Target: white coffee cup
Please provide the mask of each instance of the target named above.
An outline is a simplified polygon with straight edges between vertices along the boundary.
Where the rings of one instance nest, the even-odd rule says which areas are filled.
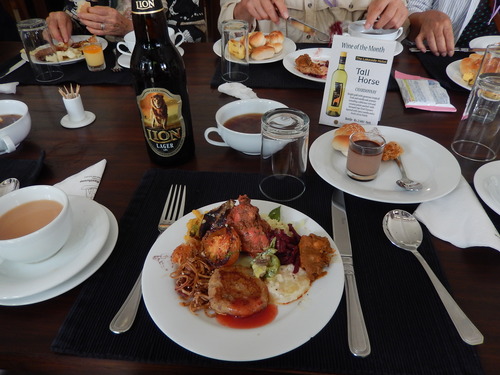
[[[259,127],[256,133],[243,133],[226,128],[224,124],[230,119],[237,116],[246,114],[257,113],[263,114],[269,110],[277,108],[283,108],[287,106],[277,101],[263,99],[245,99],[231,102],[220,108],[216,113],[216,119],[217,127],[210,127],[205,130],[204,135],[207,142],[216,146],[229,147],[249,155],[259,155],[261,151],[261,142],[262,138]],[[216,133],[221,137],[223,141],[217,141],[210,138],[210,133]]]
[[[70,205],[67,195],[61,190],[53,186],[45,185],[36,185],[17,190],[0,197],[0,217],[9,211],[24,204],[35,201],[44,200],[48,200],[57,202],[62,205],[62,209],[54,219],[41,228],[23,236],[7,239],[0,239],[0,258],[22,263],[33,263],[42,261],[52,256],[59,251],[66,242],[70,236],[72,223]]]
[[[124,55],[131,55],[135,45],[136,39],[134,31],[131,31],[124,36],[124,41],[120,41],[117,45],[117,49]],[[168,30],[170,39],[173,44],[178,48],[185,40],[181,31],[177,32],[172,28],[169,27]],[[178,39],[178,42],[175,41]]]
[[[365,20],[358,21],[352,22],[348,25],[348,34],[351,36],[365,38],[373,39],[392,40],[396,40],[402,35],[403,31],[403,27],[396,29],[375,29],[372,27],[368,29],[365,29]]]
[[[0,117],[3,115],[15,114],[21,116],[21,118],[11,124],[4,127],[0,126],[0,154],[14,152],[17,147],[26,137],[29,133],[31,128],[31,118],[26,104],[20,101],[14,100],[0,100]]]

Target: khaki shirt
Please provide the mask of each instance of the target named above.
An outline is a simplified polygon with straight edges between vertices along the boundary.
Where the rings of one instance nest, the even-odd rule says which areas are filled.
[[[352,22],[364,18],[366,11],[371,0],[336,0],[337,6],[331,7],[321,0],[285,0],[289,11],[289,15],[303,21],[308,24],[330,35],[330,26],[339,21],[343,22],[346,21]],[[301,43],[316,43],[320,42],[314,38],[290,26],[287,28],[287,22],[281,19],[278,25],[266,20],[260,21],[254,21],[251,30],[259,30],[266,33],[276,30],[282,31],[284,35],[296,42]],[[218,22],[220,32],[221,30],[221,22],[227,20],[233,19],[233,13],[236,5],[241,0],[220,0],[221,10]],[[407,0],[402,0],[405,4]]]

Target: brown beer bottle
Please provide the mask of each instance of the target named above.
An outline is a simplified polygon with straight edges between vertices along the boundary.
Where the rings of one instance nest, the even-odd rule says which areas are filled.
[[[186,76],[184,63],[177,49],[172,43],[168,34],[166,15],[161,0],[132,0],[132,14],[136,43],[131,58],[130,68],[134,78],[134,86],[148,152],[152,161],[160,165],[171,166],[183,163],[192,158],[194,154],[194,143],[189,100],[186,84]]]

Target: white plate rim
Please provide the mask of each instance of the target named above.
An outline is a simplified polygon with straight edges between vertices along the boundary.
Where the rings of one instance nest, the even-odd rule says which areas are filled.
[[[74,59],[67,60],[60,62],[45,62],[39,61],[35,62],[38,64],[45,65],[66,65],[75,63],[84,60],[84,56],[83,55],[79,57]],[[88,39],[91,35],[74,35],[70,37],[72,38],[73,42],[77,42]],[[96,38],[102,46],[103,50],[105,50],[106,49],[108,45],[108,41],[106,39],[97,36]],[[28,59],[25,51],[23,50],[21,53],[21,58],[26,61],[28,61]]]
[[[472,48],[486,48],[488,45],[496,43],[500,43],[500,35],[490,35],[488,36],[483,36],[472,39],[469,43],[469,47]]]
[[[330,56],[331,47],[318,47],[316,48],[310,48],[297,50],[292,52],[288,54],[283,58],[282,62],[286,70],[295,75],[301,78],[312,81],[316,82],[325,83],[327,78],[319,78],[310,76],[302,73],[295,68],[295,59],[299,56],[303,54],[308,54],[314,59],[324,59],[328,60]],[[403,46],[400,42],[396,41],[396,47],[395,51],[394,56],[399,55],[403,50]]]
[[[286,55],[296,50],[296,45],[290,38],[285,38],[283,45],[283,48],[281,52],[273,56],[272,58],[264,60],[256,60],[250,59],[248,64],[265,64],[274,62],[282,60]],[[221,57],[220,49],[221,39],[218,39],[213,45],[213,50],[215,54],[219,57]]]
[[[333,186],[352,195],[378,202],[410,204],[434,200],[448,194],[458,185],[461,175],[461,170],[458,162],[451,152],[433,140],[417,133],[402,129],[378,125],[379,130],[387,141],[395,141],[401,144],[405,150],[401,157],[406,167],[409,176],[423,183],[424,189],[417,192],[405,191],[396,185],[395,181],[401,177],[395,162],[390,161],[382,163],[378,176],[375,180],[364,182],[356,181],[348,177],[345,172],[345,163],[346,157],[338,151],[333,149],[331,145],[335,130],[330,131],[317,138],[313,143],[310,149],[310,161],[313,168],[321,178]],[[421,168],[422,161],[427,161],[426,168]],[[370,130],[374,126],[364,126],[366,130]]]
[[[105,262],[109,257],[114,249],[118,236],[119,230],[117,220],[109,209],[104,206],[102,206],[107,215],[110,224],[110,228],[107,239],[97,255],[87,266],[75,275],[66,281],[54,287],[39,293],[24,297],[11,299],[0,300],[0,305],[7,306],[20,306],[33,304],[49,300],[58,296],[70,290],[79,285],[95,273]]]
[[[237,361],[250,361],[268,358],[285,353],[302,345],[324,328],[334,314],[342,298],[344,286],[344,276],[342,260],[338,253],[333,257],[327,275],[315,281],[308,293],[298,301],[278,307],[278,315],[274,321],[262,327],[251,329],[233,329],[219,325],[214,318],[205,317],[202,311],[197,317],[185,307],[179,305],[179,299],[173,288],[173,280],[169,277],[172,267],[169,259],[165,263],[169,268],[165,271],[153,257],[157,255],[170,254],[177,245],[184,241],[187,221],[195,216],[191,213],[181,218],[159,237],[149,252],[144,265],[142,283],[143,296],[146,307],[155,324],[172,340],[186,349],[203,356],[220,360]],[[303,225],[297,226],[296,230],[302,234],[311,232],[328,238],[334,249],[336,249],[334,242],[325,230],[312,219],[292,208],[281,205],[281,211],[284,221],[296,223],[300,221]],[[253,199],[251,203],[260,208],[260,212],[266,213],[280,204]],[[200,208],[201,213],[220,205],[224,202],[219,202]],[[308,323],[303,324],[306,318]]]
[[[461,60],[457,60],[452,62],[446,67],[446,73],[449,78],[455,83],[460,86],[470,91],[472,87],[468,85],[462,78],[460,72],[460,64]]]
[[[69,195],[72,213],[72,232],[66,244],[53,256],[47,260],[36,264],[23,264],[5,261],[0,264],[0,300],[20,298],[39,293],[54,287],[64,282],[79,272],[93,260],[100,250],[108,236],[109,230],[109,221],[106,214],[101,205],[87,198]],[[33,272],[33,277],[22,276],[18,277],[11,276],[12,272],[23,268],[25,273]],[[1,272],[6,267],[11,267],[7,274]]]
[[[492,177],[497,177],[500,183],[500,160],[496,160],[488,163],[482,166],[475,172],[473,180],[474,182],[474,186],[480,198],[494,211],[500,216],[500,196],[498,200],[493,196],[488,187],[489,179]]]

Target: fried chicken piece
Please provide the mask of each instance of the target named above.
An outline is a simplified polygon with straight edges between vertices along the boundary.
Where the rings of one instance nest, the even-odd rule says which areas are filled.
[[[253,256],[261,252],[269,246],[269,240],[267,235],[271,230],[270,225],[260,217],[258,208],[252,205],[247,195],[243,195],[238,198],[239,204],[233,208],[227,218],[227,224],[235,228],[241,240],[242,250]]]
[[[328,71],[328,67],[326,62],[314,62],[308,54],[303,54],[298,57],[295,61],[295,66],[297,70],[304,74],[308,75],[323,78],[321,77],[326,77]]]
[[[382,157],[383,162],[384,161],[393,160],[400,156],[404,151],[403,147],[396,142],[392,141],[385,145]]]
[[[335,250],[331,248],[329,240],[325,237],[318,236],[314,234],[302,235],[299,243],[300,261],[301,266],[306,272],[311,282],[323,276],[328,273],[323,269],[329,265]]]

